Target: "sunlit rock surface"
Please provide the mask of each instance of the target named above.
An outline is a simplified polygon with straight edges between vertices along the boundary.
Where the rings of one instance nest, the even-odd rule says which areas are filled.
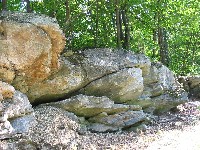
[[[12,83],[16,88],[24,93],[28,93],[32,85],[39,83],[48,77],[54,72],[58,70],[60,66],[59,59],[60,52],[64,49],[65,43],[65,38],[56,21],[57,20],[41,15],[32,14],[24,13],[15,13],[5,12],[0,14],[0,25],[1,31],[0,44],[0,79],[7,82]]]
[[[24,134],[28,132],[29,128],[30,127],[34,124],[35,120],[33,114],[33,109],[26,95],[22,94],[21,92],[17,91],[10,85],[6,83],[2,82],[0,82],[1,85],[0,88],[2,92],[0,94],[2,93],[3,96],[1,101],[0,102],[0,139],[4,139],[9,138],[15,134],[18,133]],[[21,128],[24,127],[23,129]]]
[[[38,149],[67,149],[72,149],[74,145],[72,144],[75,144],[75,148],[76,147],[79,137],[78,131],[80,130],[79,119],[72,113],[66,112],[65,110],[49,106],[43,106],[41,107],[37,107],[35,110],[35,115],[37,122],[36,126],[33,126],[33,127],[29,133],[28,139],[37,145]]]
[[[0,149],[77,149],[81,144],[81,137],[83,140],[85,132],[113,132],[125,130],[133,130],[142,124],[143,125],[150,119],[147,117],[153,114],[165,112],[188,100],[187,94],[181,86],[176,80],[173,73],[166,67],[160,63],[151,63],[149,58],[142,54],[135,54],[131,51],[119,50],[115,50],[107,48],[92,49],[74,52],[67,52],[60,55],[65,45],[65,38],[55,19],[40,15],[32,14],[3,12],[0,16],[0,140]],[[194,91],[199,91],[199,78],[190,78],[190,82],[186,85]],[[31,104],[35,105],[32,108]]]
[[[143,83],[142,70],[138,68],[127,68],[119,70],[115,73],[110,74],[103,77],[99,79],[92,82],[83,89],[82,88],[81,92],[87,95],[103,96],[104,95],[116,102],[121,103],[132,100],[136,99],[142,94],[144,86],[143,87]]]
[[[90,117],[97,115],[103,112],[105,112],[108,114],[113,114],[125,111],[132,110],[139,110],[143,109],[139,106],[137,105],[130,105],[116,104],[110,99],[104,96],[103,97],[99,97],[82,95],[78,95],[62,101],[49,103],[43,105],[48,105],[58,107],[74,113],[79,116]]]

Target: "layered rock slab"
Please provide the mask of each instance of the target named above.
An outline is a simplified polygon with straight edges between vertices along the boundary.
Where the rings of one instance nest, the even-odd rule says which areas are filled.
[[[84,117],[89,121],[87,127],[90,130],[94,132],[101,132],[116,131],[135,125],[136,123],[145,121],[146,117],[146,114],[142,111],[140,106],[136,105],[134,105],[114,104],[114,101],[113,101],[106,97],[105,96],[101,97],[90,96],[82,95],[78,95],[59,102],[54,102],[50,103],[41,105],[44,106],[49,106],[58,107],[70,112],[72,112],[78,116]]]
[[[147,120],[147,116],[146,115],[142,110],[138,111],[134,111],[128,110],[130,111],[126,111],[118,113],[111,115],[109,115],[106,113],[105,112],[98,115],[89,119],[90,122],[93,122],[93,124],[92,124],[88,127],[91,131],[96,132],[102,132],[117,131],[119,130],[128,128],[133,126],[136,124],[144,122]]]
[[[127,104],[136,104],[141,106],[145,110],[148,112],[153,113],[158,113],[165,112],[176,106],[180,104],[188,101],[188,93],[182,88],[180,84],[175,77],[175,76],[172,71],[171,71],[165,66],[160,63],[153,63],[150,68],[150,72],[148,75],[144,76],[144,88],[143,92],[137,100],[127,102]]]
[[[87,118],[98,115],[99,114],[103,112],[107,113],[108,114],[113,114],[125,111],[132,110],[139,110],[143,109],[139,106],[137,105],[128,105],[118,104],[114,104],[114,101],[113,101],[106,97],[105,96],[101,97],[90,96],[82,95],[78,95],[76,96],[75,96],[65,100],[57,102],[55,102],[44,104],[44,106],[52,106],[61,108],[67,111],[72,112],[77,115],[80,116],[86,117]]]

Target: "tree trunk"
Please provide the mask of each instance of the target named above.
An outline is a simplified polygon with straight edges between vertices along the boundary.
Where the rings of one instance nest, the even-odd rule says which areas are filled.
[[[116,21],[117,35],[116,34],[117,38],[117,48],[119,48],[120,50],[121,46],[121,42],[120,33],[121,33],[120,26],[120,15],[119,4],[119,0],[115,0],[116,13],[115,11],[116,15]]]
[[[167,39],[166,30],[163,28],[159,28],[158,31],[158,42],[160,49],[160,60],[164,65],[169,66],[169,61],[168,50],[168,46]]]
[[[124,36],[122,25],[122,12],[120,8],[119,13],[119,20],[120,34],[120,39],[121,47],[124,48],[124,39],[125,41]]]
[[[28,13],[32,12],[32,10],[30,4],[30,0],[25,0],[26,2],[26,12]]]
[[[99,0],[96,0],[96,13],[95,26],[95,30],[94,43],[95,48],[98,47],[98,33],[99,19]]]
[[[70,11],[69,0],[66,0],[65,4],[66,8],[66,22],[69,22],[70,20]]]
[[[65,5],[66,15],[65,13],[66,17],[65,15],[66,24],[66,28],[65,33],[67,38],[68,48],[68,49],[72,50],[72,43],[71,45],[72,41],[72,38],[73,40],[72,35],[72,27],[71,18],[70,14],[71,14],[69,2],[69,0],[67,0],[65,1]]]
[[[169,66],[169,61],[168,48],[167,33],[165,29],[165,28],[162,27],[163,13],[161,9],[160,11],[160,6],[162,5],[162,1],[160,0],[158,0],[157,3],[157,11],[154,18],[156,19],[157,23],[157,31],[158,45],[160,48],[159,52],[160,60],[164,65]]]
[[[125,29],[125,31],[124,35],[125,35],[123,39],[124,40],[123,43],[123,48],[126,49],[130,49],[130,31],[129,24],[129,20],[127,16],[127,6],[128,5],[124,4],[124,9],[122,11],[122,18]]]
[[[7,9],[7,0],[2,0],[2,11],[6,11]]]
[[[158,40],[157,37],[157,30],[155,28],[153,31],[153,40],[156,44]],[[156,48],[153,48],[152,54],[152,58],[155,58],[156,56]]]

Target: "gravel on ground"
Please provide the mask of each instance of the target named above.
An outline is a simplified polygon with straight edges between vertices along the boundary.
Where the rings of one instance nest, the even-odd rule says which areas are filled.
[[[114,133],[88,133],[79,140],[81,141],[78,149],[89,150],[200,150],[200,141],[199,143],[200,135],[200,101],[194,99],[189,102],[184,104],[179,105],[177,108],[170,112],[163,114],[159,116],[155,116],[153,120],[147,127],[146,132],[138,131],[138,133],[132,132],[123,132],[125,131]]]

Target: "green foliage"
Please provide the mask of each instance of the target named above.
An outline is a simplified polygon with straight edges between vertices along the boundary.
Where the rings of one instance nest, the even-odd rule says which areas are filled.
[[[200,1],[194,0],[166,0],[162,1],[148,0],[120,0],[119,8],[122,12],[126,8],[126,16],[129,22],[128,26],[130,30],[130,50],[148,55],[153,60],[158,62],[161,58],[161,45],[159,45],[158,38],[154,34],[154,32],[161,28],[166,31],[166,38],[164,42],[166,42],[168,47],[165,50],[169,60],[169,66],[175,73],[184,75],[189,74],[200,74],[200,44],[199,40],[200,30]],[[81,49],[103,47],[117,48],[116,25],[116,15],[115,11],[116,9],[115,0],[68,0],[70,10],[69,14],[70,18],[66,20],[66,0],[48,0],[38,1],[31,1],[31,5],[33,12],[47,15],[52,17],[56,17],[59,23],[66,35],[67,43],[66,48],[75,51]],[[16,11],[25,11],[20,4],[21,0],[11,0],[7,2],[7,10]],[[125,25],[122,25],[122,30],[125,30]]]

